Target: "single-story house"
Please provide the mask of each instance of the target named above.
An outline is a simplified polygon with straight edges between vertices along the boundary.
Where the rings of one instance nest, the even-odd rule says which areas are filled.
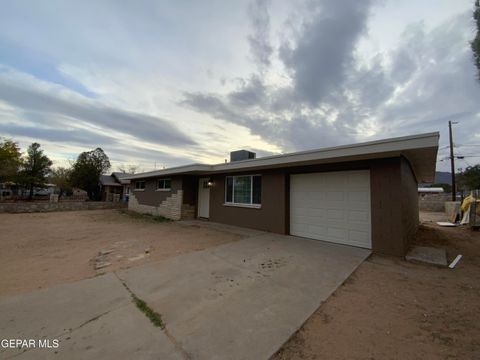
[[[232,153],[230,162],[213,165],[195,164],[136,174],[128,177],[133,183],[128,209],[140,212],[163,216],[174,220],[200,218],[216,222],[372,249],[376,252],[395,255],[405,255],[419,223],[417,186],[419,182],[424,183],[434,182],[439,132],[362,143],[258,158],[253,153],[243,150]]]
[[[444,193],[444,189],[441,187],[418,187],[418,191],[419,195],[432,194],[439,194]]]
[[[130,192],[130,180],[126,179],[133,174],[122,173],[120,172],[114,172],[110,175],[101,175],[99,180],[101,188],[101,195],[102,201],[128,201]]]

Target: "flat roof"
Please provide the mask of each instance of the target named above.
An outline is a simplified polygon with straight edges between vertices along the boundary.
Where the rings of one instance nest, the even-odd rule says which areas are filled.
[[[419,187],[418,190],[418,192],[425,193],[443,193],[444,191],[445,190],[441,187]]]
[[[354,161],[404,156],[409,160],[418,182],[427,183],[434,181],[439,138],[439,132],[427,133],[379,140],[353,144],[290,153],[232,162],[209,165],[196,163],[188,165],[141,173],[125,177],[125,179],[139,179],[183,174],[204,175],[219,173],[278,168],[308,165],[324,164],[338,162]]]

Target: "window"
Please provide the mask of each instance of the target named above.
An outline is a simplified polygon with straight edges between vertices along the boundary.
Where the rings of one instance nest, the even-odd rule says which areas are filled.
[[[171,179],[162,179],[158,180],[157,190],[170,190],[171,188]]]
[[[261,175],[249,175],[247,176],[227,176],[225,186],[225,203],[228,204],[255,205],[261,205]]]
[[[145,188],[145,181],[136,181],[135,184],[135,190],[144,190]]]

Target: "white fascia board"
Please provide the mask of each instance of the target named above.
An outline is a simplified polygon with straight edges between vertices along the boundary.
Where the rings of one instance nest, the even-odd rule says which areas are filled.
[[[349,145],[326,148],[259,158],[212,165],[202,164],[195,164],[137,174],[124,178],[125,179],[138,179],[179,174],[196,173],[211,173],[262,167],[278,167],[291,165],[297,163],[312,162],[316,162],[320,163],[343,158],[359,158],[364,157],[365,159],[380,158],[385,156],[400,155],[403,151],[427,148],[438,148],[439,132],[429,133],[381,140]]]
[[[124,179],[132,180],[136,179],[140,179],[152,177],[168,176],[169,175],[182,174],[196,172],[207,172],[212,170],[212,165],[200,164],[191,164],[193,165],[188,165],[159,170],[141,173],[135,174],[131,176],[123,178]]]
[[[302,162],[327,160],[346,157],[373,155],[378,158],[382,154],[400,153],[403,151],[423,148],[438,147],[439,133],[425,134],[363,143],[301,152],[241,161],[230,163],[214,165],[214,171],[224,171],[240,169],[251,167],[256,167],[282,165],[287,165],[293,163]]]

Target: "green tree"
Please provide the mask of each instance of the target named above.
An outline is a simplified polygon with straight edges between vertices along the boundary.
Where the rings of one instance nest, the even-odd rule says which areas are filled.
[[[476,165],[467,167],[464,171],[457,175],[457,180],[461,189],[465,190],[469,190],[480,189],[480,165]]]
[[[476,35],[474,39],[471,44],[472,49],[474,57],[475,64],[478,70],[478,78],[480,81],[480,0],[476,0],[474,5],[475,7],[473,14],[473,17],[476,25],[477,31]]]
[[[111,166],[108,157],[100,147],[96,149],[88,152],[84,152],[79,155],[72,167],[72,171],[70,175],[70,183],[75,186],[87,191],[89,198],[98,200],[100,196],[100,187],[99,180],[100,176],[109,170]]]
[[[29,199],[33,198],[34,187],[39,186],[39,187],[44,186],[47,175],[49,174],[52,162],[43,152],[40,148],[41,145],[37,143],[32,143],[28,149],[26,158],[22,161],[21,170],[19,173],[19,182],[27,186],[29,190]]]
[[[61,197],[64,193],[71,192],[72,190],[72,186],[70,182],[70,178],[72,170],[69,168],[61,167],[57,167],[51,171],[51,174],[49,178],[49,181],[54,184],[60,189],[60,193],[59,196]]]
[[[0,141],[0,183],[8,181],[12,181],[16,178],[21,162],[21,153],[17,143],[16,143],[11,140],[5,139],[2,141]]]

